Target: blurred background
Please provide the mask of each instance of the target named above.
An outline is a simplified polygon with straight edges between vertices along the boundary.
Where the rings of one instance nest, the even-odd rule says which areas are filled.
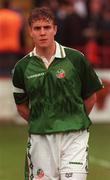
[[[55,14],[58,26],[58,31],[55,39],[62,44],[62,45],[77,49],[83,52],[105,85],[105,88],[97,93],[97,102],[93,110],[90,115],[93,125],[91,126],[90,147],[89,151],[90,155],[89,160],[89,165],[90,169],[89,171],[88,180],[110,180],[110,143],[109,139],[110,133],[110,0],[25,0],[0,0],[0,179],[7,180],[17,179],[15,180],[23,179],[24,175],[23,173],[24,169],[25,149],[27,138],[27,132],[28,128],[26,122],[18,115],[14,101],[12,91],[13,91],[11,79],[12,77],[12,70],[16,62],[18,61],[29,52],[33,49],[33,45],[28,33],[27,19],[29,11],[36,6],[50,6]]]

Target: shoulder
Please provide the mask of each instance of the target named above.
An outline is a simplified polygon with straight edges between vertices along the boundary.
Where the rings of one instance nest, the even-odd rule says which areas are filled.
[[[31,58],[30,55],[30,53],[28,54],[21,59],[19,59],[17,63],[15,65],[12,71],[12,75],[19,74],[24,74],[29,63]]]
[[[28,64],[30,60],[30,53],[28,54],[21,59],[19,60],[18,61],[15,65],[15,69],[17,67],[26,67]]]
[[[77,62],[82,61],[85,59],[86,59],[84,54],[80,51],[72,48],[64,47],[65,53],[67,58],[71,60],[72,61],[76,62],[77,60]]]
[[[87,69],[90,65],[90,64],[85,55],[80,51],[72,48],[64,47],[65,52],[66,56],[66,57],[70,62],[71,60],[71,62],[75,68],[79,71],[82,71],[80,70],[86,67]]]

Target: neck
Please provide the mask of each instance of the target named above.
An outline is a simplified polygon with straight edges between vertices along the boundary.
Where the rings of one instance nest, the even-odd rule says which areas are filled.
[[[55,53],[56,46],[55,41],[50,47],[40,48],[36,46],[36,52],[39,56],[44,57],[49,61],[51,58]]]

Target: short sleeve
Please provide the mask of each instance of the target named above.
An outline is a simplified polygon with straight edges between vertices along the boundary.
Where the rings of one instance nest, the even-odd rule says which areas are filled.
[[[27,92],[26,94],[24,79],[24,75],[22,70],[19,66],[15,66],[15,67],[12,72],[12,77],[13,89],[13,93],[16,105],[17,104],[21,104],[28,101]]]
[[[104,87],[101,81],[97,75],[91,64],[87,61],[89,60],[86,60],[85,56],[82,56],[81,63],[80,72],[80,76],[82,84],[82,97],[83,99],[87,99],[89,97],[97,91],[103,88]]]

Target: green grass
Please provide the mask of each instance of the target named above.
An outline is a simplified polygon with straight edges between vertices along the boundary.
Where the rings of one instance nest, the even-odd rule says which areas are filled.
[[[27,141],[27,127],[25,126],[6,125],[0,125],[0,180],[24,180],[24,166],[25,152],[25,148]],[[88,180],[110,180],[110,139],[109,141],[110,133],[110,124],[93,124],[91,128],[91,132],[89,144],[89,154],[90,158],[89,163],[89,171]]]
[[[89,153],[90,158],[89,169],[89,173],[88,180],[109,180],[110,178],[110,139],[109,141],[110,135],[110,124],[96,124],[92,125],[91,129],[89,145],[90,146]],[[94,160],[90,159],[93,158],[94,158]]]
[[[24,172],[24,166],[25,152],[26,138],[27,136],[26,131],[26,127],[22,126],[1,126],[0,129],[0,179],[3,180],[23,180]]]

